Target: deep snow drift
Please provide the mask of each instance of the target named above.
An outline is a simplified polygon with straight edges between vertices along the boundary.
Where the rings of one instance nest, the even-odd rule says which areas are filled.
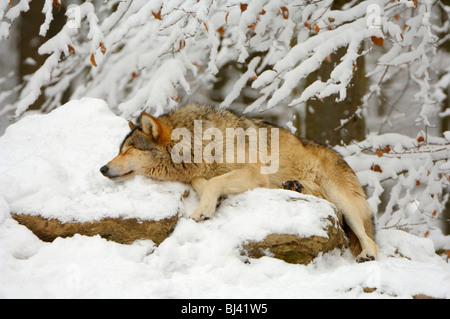
[[[380,257],[378,261],[357,265],[349,252],[335,251],[319,257],[309,266],[293,265],[268,257],[246,263],[246,258],[240,256],[239,247],[243,240],[262,240],[267,234],[276,232],[303,235],[324,235],[320,227],[311,227],[334,211],[326,201],[283,190],[258,189],[236,196],[231,196],[223,202],[213,219],[202,223],[195,223],[187,218],[198,203],[198,197],[193,193],[182,202],[180,197],[189,186],[177,183],[156,182],[140,177],[121,183],[115,183],[103,177],[98,169],[116,155],[121,141],[128,131],[128,122],[110,112],[105,102],[95,99],[84,99],[68,103],[46,115],[31,115],[10,126],[0,140],[0,297],[112,297],[165,298],[327,298],[338,297],[381,298],[395,296],[407,298],[420,294],[450,299],[450,265],[434,253],[434,245],[430,239],[420,238],[395,229],[378,231],[377,241],[380,249]],[[35,214],[64,221],[90,221],[108,217],[129,217],[159,219],[178,213],[182,216],[174,232],[158,248],[150,241],[138,241],[131,245],[122,245],[96,237],[75,236],[67,239],[58,238],[52,243],[44,243],[10,217],[10,212]],[[377,288],[375,292],[368,294],[363,292],[364,287]]]

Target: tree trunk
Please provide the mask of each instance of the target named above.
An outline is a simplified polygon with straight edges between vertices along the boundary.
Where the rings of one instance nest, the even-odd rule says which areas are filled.
[[[357,59],[357,66],[350,86],[347,90],[347,97],[344,101],[336,102],[336,95],[325,98],[322,100],[309,100],[306,104],[306,137],[313,140],[333,146],[342,143],[347,144],[354,140],[360,141],[364,139],[366,131],[365,120],[357,116],[353,116],[355,112],[361,104],[365,91],[364,57]],[[346,50],[342,48],[330,57],[330,62],[324,62],[320,69],[310,75],[307,79],[307,86],[319,79],[323,80],[328,79],[336,64],[345,55]],[[343,127],[338,130],[336,130],[341,124],[341,119],[346,119],[352,117],[350,121]]]
[[[362,103],[362,99],[365,93],[365,64],[364,57],[360,57],[357,61],[357,66],[350,86],[347,90],[347,98],[341,102],[336,102],[336,95],[328,97],[322,100],[309,100],[306,104],[306,118],[304,122],[306,127],[303,131],[305,132],[307,138],[323,143],[326,143],[332,146],[340,144],[342,142],[347,144],[354,140],[360,141],[364,139],[366,134],[366,127],[364,119],[353,115],[358,108]],[[326,81],[329,77],[335,66],[346,53],[346,48],[341,48],[332,55],[329,62],[323,62],[320,69],[310,75],[307,79],[307,86],[319,79]],[[341,9],[350,0],[342,0],[340,1],[334,1],[332,9]],[[341,119],[346,119],[352,117],[345,126],[338,130],[336,130],[341,124]]]
[[[20,26],[20,36],[18,46],[20,62],[18,68],[18,74],[21,81],[25,77],[35,73],[43,64],[48,56],[39,54],[38,49],[41,45],[60,31],[65,22],[64,10],[61,10],[57,7],[53,7],[53,20],[45,37],[39,36],[40,27],[45,19],[42,9],[45,1],[43,0],[30,1],[30,9],[21,15]],[[45,97],[42,93],[39,98],[30,107],[30,109],[40,109],[45,100]]]

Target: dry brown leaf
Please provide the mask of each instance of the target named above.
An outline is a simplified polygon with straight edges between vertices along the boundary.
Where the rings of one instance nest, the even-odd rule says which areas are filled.
[[[377,149],[376,152],[376,153],[378,157],[382,157],[383,155],[383,151],[381,149]]]
[[[162,20],[161,16],[161,12],[162,8],[156,13],[152,12],[153,15],[155,19],[160,20]]]
[[[100,47],[100,49],[103,55],[106,53],[106,49],[103,43],[101,41],[99,45]]]
[[[381,173],[383,172],[381,168],[378,164],[375,164],[371,166],[371,170],[377,172]]]
[[[288,19],[289,17],[289,11],[286,7],[282,6],[284,7],[281,7],[282,15],[284,19]]]
[[[91,54],[90,60],[93,66],[96,67],[97,67],[97,65],[95,59],[94,54]]]
[[[75,55],[75,49],[70,45],[68,45],[68,49],[71,54]]]
[[[371,40],[375,45],[379,46],[383,46],[384,41],[383,38],[379,38],[379,37],[372,36],[371,39]]]

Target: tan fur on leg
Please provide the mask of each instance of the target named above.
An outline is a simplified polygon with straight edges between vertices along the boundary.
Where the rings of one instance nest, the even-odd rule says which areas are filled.
[[[240,193],[255,188],[264,184],[264,177],[252,169],[246,168],[242,169],[237,169],[222,175],[213,178],[207,181],[199,180],[197,179],[194,183],[202,193],[199,207],[194,212],[189,218],[193,219],[197,221],[210,218],[214,213],[217,201],[220,196],[226,194]]]
[[[194,189],[199,196],[201,197],[203,193],[205,187],[207,183],[207,181],[205,178],[201,177],[197,177],[192,179],[191,184]]]

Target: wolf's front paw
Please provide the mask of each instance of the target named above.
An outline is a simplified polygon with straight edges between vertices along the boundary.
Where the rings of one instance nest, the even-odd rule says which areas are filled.
[[[194,212],[190,217],[190,219],[192,219],[196,221],[197,222],[207,220],[211,218],[212,214],[213,213],[209,213],[205,210],[199,208],[194,211]]]

